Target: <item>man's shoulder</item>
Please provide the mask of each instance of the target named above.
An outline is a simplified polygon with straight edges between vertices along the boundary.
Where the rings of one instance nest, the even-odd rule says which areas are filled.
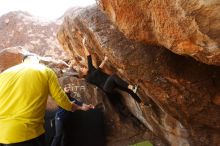
[[[49,72],[54,72],[53,69],[47,66],[43,65],[45,67],[45,71],[46,70]]]
[[[51,69],[43,64],[36,64],[32,66],[28,66],[28,67],[33,68],[37,70],[42,71],[46,70],[48,72],[52,71],[51,70]]]
[[[45,69],[48,75],[51,76],[56,76],[56,74],[53,69],[46,66],[45,65]]]
[[[33,66],[31,66],[33,67],[29,66],[31,68],[35,68],[33,69],[39,72],[45,73],[48,75],[49,75],[53,74],[53,70],[45,65],[43,64],[37,64]]]

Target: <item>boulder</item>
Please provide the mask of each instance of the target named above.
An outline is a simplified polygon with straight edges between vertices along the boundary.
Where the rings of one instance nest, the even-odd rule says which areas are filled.
[[[86,59],[81,39],[86,38],[86,45],[93,57],[95,65],[99,65],[105,54],[109,59],[104,69],[108,73],[115,73],[125,80],[132,84],[139,84],[138,95],[142,98],[143,104],[137,104],[127,93],[122,93],[122,105],[128,108],[131,113],[147,128],[146,133],[150,130],[162,141],[163,145],[169,145],[173,146],[182,145],[198,146],[219,145],[220,134],[219,130],[220,124],[220,109],[219,105],[220,81],[220,68],[216,66],[208,65],[198,62],[191,58],[175,54],[163,47],[157,45],[160,41],[159,36],[168,37],[162,33],[157,32],[158,36],[155,36],[155,32],[152,27],[148,26],[144,22],[140,24],[136,19],[145,20],[145,16],[149,13],[136,13],[140,15],[129,17],[137,11],[136,6],[141,10],[147,5],[141,5],[144,1],[137,1],[138,6],[135,1],[131,1],[127,4],[122,1],[116,3],[122,7],[116,9],[121,11],[124,17],[119,17],[115,14],[115,20],[123,20],[120,22],[125,24],[115,25],[109,20],[107,15],[102,12],[97,6],[91,6],[84,9],[80,9],[72,11],[66,16],[62,25],[58,33],[58,39],[65,49],[69,51],[77,63],[82,65],[86,65]],[[177,54],[193,54],[201,61],[199,57],[201,52],[205,57],[208,57],[201,51],[205,49],[188,52],[186,48],[186,52]],[[178,41],[174,40],[170,42],[177,42],[174,46],[176,50],[183,41],[182,37],[174,37],[168,33],[167,35],[174,38],[182,38]],[[159,30],[163,32],[163,27],[161,20],[156,23]],[[134,7],[123,11],[123,7],[133,3]],[[186,43],[193,45],[198,48],[195,42],[186,39]],[[163,46],[169,45],[169,40],[164,39]],[[105,8],[105,4],[109,1],[103,1],[102,5],[106,11],[111,8]],[[174,34],[182,34],[172,26]],[[136,29],[136,24],[142,26],[143,29]],[[161,10],[165,6],[165,2],[161,2]],[[142,30],[147,30],[152,28],[152,32],[148,33]],[[135,23],[130,26],[125,20]],[[215,55],[211,58],[218,63]],[[161,11],[155,11],[155,16],[157,13],[164,14]],[[173,11],[173,17],[178,18],[174,14],[179,11]],[[156,45],[145,45],[150,42]],[[188,28],[193,28],[192,26],[187,24]],[[159,145],[155,139],[154,144]],[[205,45],[210,45],[209,40]],[[143,42],[138,42],[133,40],[140,40]],[[129,36],[133,36],[132,40],[126,37],[132,38]],[[123,110],[117,107],[118,111]],[[174,24],[173,20],[169,23]],[[127,29],[121,29],[122,26]],[[132,32],[128,31],[133,28]],[[125,117],[130,118],[127,114]],[[204,35],[202,32],[198,34]],[[206,38],[210,39],[206,34]],[[112,13],[114,12],[113,6]],[[114,23],[119,24],[117,21]],[[113,3],[113,1],[108,2]],[[155,3],[155,1],[150,2]],[[199,54],[194,54],[196,52]]]
[[[0,50],[0,73],[6,69],[22,62],[23,57],[23,53],[22,48],[18,47],[10,47],[12,48],[8,48]]]
[[[103,10],[107,13],[112,22],[117,25],[120,31],[123,32],[126,37],[133,40],[147,44],[151,44],[165,47],[166,48],[177,54],[183,55],[190,56],[199,61],[207,64],[220,65],[220,29],[219,31],[220,23],[220,17],[219,13],[220,9],[219,0],[211,0],[207,1],[201,0],[188,0],[190,1],[182,0],[137,0],[98,0],[98,3]]]

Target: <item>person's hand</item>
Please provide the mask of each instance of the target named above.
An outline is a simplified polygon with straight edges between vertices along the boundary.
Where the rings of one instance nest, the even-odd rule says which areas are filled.
[[[84,104],[81,106],[81,110],[86,111],[92,109],[94,109],[94,106],[90,104],[91,105]]]
[[[107,55],[106,57],[105,55],[104,60],[107,61],[108,59]]]
[[[90,109],[94,109],[96,107],[94,105],[90,104],[88,105]]]

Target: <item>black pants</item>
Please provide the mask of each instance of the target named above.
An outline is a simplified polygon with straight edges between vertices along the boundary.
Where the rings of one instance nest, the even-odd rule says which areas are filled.
[[[64,132],[64,122],[66,121],[64,121],[58,117],[56,117],[55,120],[55,135],[52,142],[51,146],[61,146],[64,144],[61,144],[61,142]]]
[[[26,141],[12,144],[0,144],[0,146],[45,146],[46,145],[45,142],[45,138],[44,134],[36,138]]]
[[[115,88],[119,89],[128,93],[134,98],[134,100],[138,102],[139,103],[141,102],[140,98],[131,90],[128,87],[129,84],[117,76],[118,75],[112,74],[114,75],[109,76],[104,85],[103,89],[108,95],[108,93],[112,93]]]

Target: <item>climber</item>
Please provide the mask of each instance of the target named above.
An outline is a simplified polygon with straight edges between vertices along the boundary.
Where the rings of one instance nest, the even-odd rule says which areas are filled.
[[[47,99],[49,93],[57,103],[60,106],[66,110],[71,111],[81,110],[86,111],[91,108],[88,106],[80,106],[70,101],[65,93],[61,88],[58,82],[56,74],[49,68],[39,63],[39,59],[36,55],[32,54],[24,55],[23,63],[17,65],[10,68],[6,70],[0,74],[0,108],[1,106],[0,115],[0,146],[46,146],[44,136],[45,131],[44,128],[44,118]]]
[[[67,121],[71,115],[72,112],[70,112],[66,110],[61,107],[60,106],[56,112],[55,119],[55,137],[53,139],[51,146],[61,146],[64,144],[61,142],[64,132],[64,125],[66,125]],[[72,93],[70,87],[69,85],[68,87],[68,83],[64,88],[64,90],[69,99],[69,100],[73,102],[79,106],[85,106],[89,108],[90,109],[94,109],[94,106],[90,104],[88,105],[77,100],[73,97],[72,98]]]
[[[137,85],[133,85],[135,86],[129,84],[120,78],[115,74],[111,75],[109,75],[102,71],[102,69],[105,63],[108,59],[105,55],[104,59],[97,69],[95,68],[92,63],[92,58],[86,46],[85,45],[85,37],[83,40],[83,45],[85,50],[85,54],[87,57],[88,66],[87,68],[85,67],[73,66],[74,69],[79,73],[79,77],[85,77],[85,78],[88,82],[93,84],[97,86],[103,90],[107,95],[112,93],[115,88],[119,89],[128,93],[134,98],[134,100],[138,102],[139,103],[141,103],[141,99],[136,94],[138,86]]]

